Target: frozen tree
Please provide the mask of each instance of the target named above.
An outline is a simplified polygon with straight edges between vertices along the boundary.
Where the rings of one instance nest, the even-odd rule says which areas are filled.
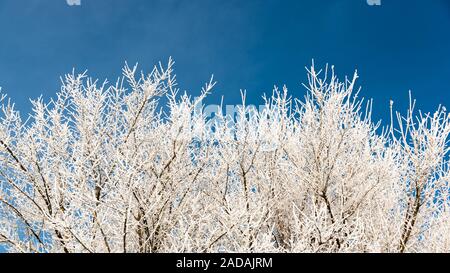
[[[450,252],[449,174],[448,159],[449,114],[441,106],[435,114],[415,112],[413,99],[406,116],[394,112],[391,105],[391,126],[384,127],[371,120],[372,103],[361,100],[356,86],[357,73],[350,79],[338,80],[333,67],[318,71],[312,66],[308,71],[307,95],[302,99],[290,98],[286,88],[276,88],[260,109],[246,105],[245,92],[234,116],[223,112],[221,106],[212,118],[201,103],[216,83],[211,79],[202,89],[200,97],[193,98],[178,91],[171,59],[167,66],[158,65],[148,74],[137,75],[137,67],[124,66],[122,78],[113,84],[95,81],[82,74],[71,73],[63,78],[60,92],[49,102],[39,99],[32,102],[33,110],[25,121],[5,96],[1,97],[2,111],[0,127],[0,249],[12,252],[368,252]]]

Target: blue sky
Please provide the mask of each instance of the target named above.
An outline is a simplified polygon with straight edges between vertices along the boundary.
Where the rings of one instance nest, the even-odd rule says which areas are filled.
[[[381,6],[368,6],[365,0],[112,0],[81,0],[81,6],[68,6],[65,0],[1,0],[0,5],[0,84],[22,112],[29,112],[28,98],[51,97],[59,90],[59,76],[69,72],[74,68],[81,72],[87,69],[92,77],[114,79],[119,76],[124,62],[139,63],[141,69],[150,70],[155,61],[167,61],[169,56],[174,56],[179,86],[195,96],[213,73],[218,84],[207,102],[218,103],[224,94],[226,103],[232,104],[240,101],[240,89],[246,89],[251,103],[259,104],[262,92],[270,93],[274,84],[279,85],[286,84],[294,97],[301,97],[306,93],[301,83],[306,81],[304,68],[314,59],[317,65],[334,64],[340,76],[352,74],[355,68],[359,71],[363,97],[374,99],[375,118],[388,118],[389,98],[394,99],[397,110],[405,110],[410,88],[418,102],[418,106],[425,111],[433,111],[439,103],[450,106],[450,2],[446,0],[381,0]]]

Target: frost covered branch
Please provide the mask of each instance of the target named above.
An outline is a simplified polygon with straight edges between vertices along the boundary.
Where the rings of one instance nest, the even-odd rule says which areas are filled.
[[[448,160],[450,124],[449,115],[442,106],[435,114],[415,113],[413,100],[406,116],[396,113],[390,128],[382,128],[371,119],[372,102],[364,103],[358,96],[359,90],[355,89],[357,74],[351,79],[338,80],[333,67],[318,71],[312,66],[308,71],[307,95],[302,100],[289,97],[286,88],[275,89],[271,97],[264,97],[264,106],[259,111],[246,105],[244,93],[242,107],[238,107],[236,116],[225,115],[218,111],[213,118],[199,105],[215,85],[213,79],[204,86],[198,99],[179,93],[173,71],[173,61],[169,60],[168,66],[158,65],[148,74],[137,75],[137,67],[124,66],[122,78],[113,84],[99,82],[75,73],[64,76],[61,91],[48,103],[40,99],[33,101],[33,110],[28,120],[24,121],[5,96],[1,96],[2,112],[0,132],[0,248],[12,252],[334,252],[450,252],[449,174]],[[160,99],[166,102],[161,108]]]

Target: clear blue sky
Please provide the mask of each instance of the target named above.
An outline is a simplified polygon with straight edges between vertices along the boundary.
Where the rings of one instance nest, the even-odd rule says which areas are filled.
[[[271,92],[272,86],[286,84],[293,96],[302,97],[306,91],[300,84],[306,80],[304,67],[314,58],[319,65],[334,64],[340,75],[352,74],[354,69],[359,69],[362,96],[375,99],[375,117],[386,119],[390,98],[394,98],[396,107],[403,110],[406,106],[409,88],[418,100],[420,109],[431,112],[440,104],[450,106],[450,0],[381,0],[382,6],[368,6],[365,0],[112,0],[81,0],[81,6],[68,6],[65,0],[0,0],[0,84],[24,113],[29,111],[28,97],[36,98],[41,94],[48,99],[59,89],[59,76],[71,71],[74,66],[80,72],[87,69],[91,76],[110,79],[118,77],[125,61],[132,63],[139,62],[141,68],[148,71],[155,62],[173,56],[176,62],[176,71],[180,87],[195,95],[213,73],[219,84],[207,102],[218,102],[223,94],[227,103],[236,103],[240,100],[239,89],[247,89],[251,103],[259,103],[262,92]]]

